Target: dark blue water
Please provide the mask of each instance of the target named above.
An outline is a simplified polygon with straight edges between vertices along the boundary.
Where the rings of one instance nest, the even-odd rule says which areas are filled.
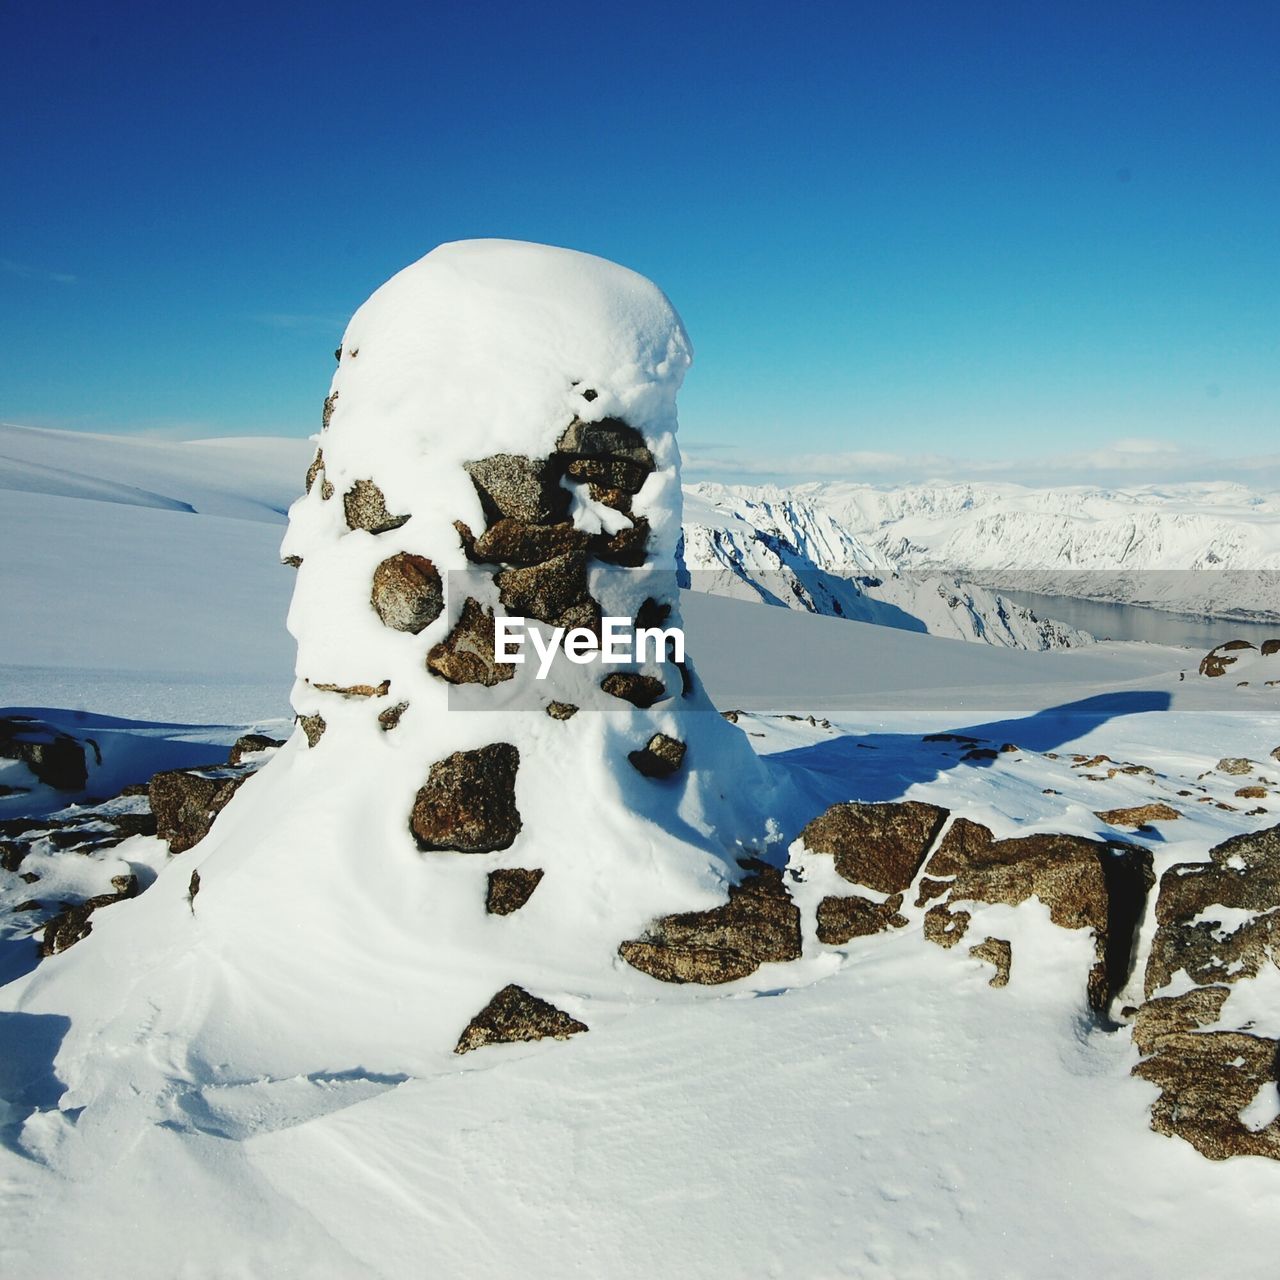
[[[1142,606],[1096,601],[999,588],[1000,594],[1013,602],[1032,609],[1038,617],[1054,619],[1090,633],[1098,639],[1147,642],[1206,651],[1224,642],[1239,638],[1260,646],[1265,639],[1280,638],[1280,623],[1264,624],[1226,620],[1179,614]]]

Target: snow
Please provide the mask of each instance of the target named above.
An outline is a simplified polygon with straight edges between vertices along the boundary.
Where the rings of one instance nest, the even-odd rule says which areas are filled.
[[[1272,1269],[1280,1167],[1257,1159],[1213,1164],[1147,1128],[1154,1089],[1128,1075],[1137,1058],[1126,1030],[1101,1030],[1083,1008],[1092,938],[1050,926],[1041,903],[977,909],[971,929],[1014,941],[1009,987],[991,990],[989,965],[927,945],[909,893],[907,929],[805,954],[721,988],[666,987],[621,964],[614,951],[657,913],[718,903],[747,844],[780,860],[804,821],[835,800],[928,799],[1010,835],[1042,830],[1113,836],[1097,810],[1162,799],[1185,816],[1129,837],[1152,850],[1157,873],[1280,814],[1274,794],[1260,816],[1228,808],[1237,780],[1210,772],[1223,755],[1265,760],[1280,740],[1275,691],[1183,676],[1186,650],[1110,643],[1044,651],[989,646],[688,591],[678,600],[705,699],[648,714],[623,706],[558,724],[505,689],[500,712],[457,712],[421,668],[447,617],[417,637],[388,633],[349,606],[378,560],[401,549],[428,551],[444,571],[464,567],[450,521],[481,518],[460,462],[491,452],[545,453],[592,388],[591,415],[621,414],[644,428],[660,468],[636,500],[669,560],[680,530],[674,402],[689,346],[670,304],[646,281],[596,259],[499,243],[447,247],[384,285],[348,327],[323,454],[335,490],[372,475],[409,523],[386,534],[342,533],[341,498],[301,497],[282,550],[278,492],[298,493],[309,449],[116,442],[7,431],[1,512],[5,582],[0,702],[89,713],[69,727],[102,741],[104,788],[179,751],[194,764],[244,725],[280,723],[294,657],[281,625],[293,579],[279,555],[302,555],[290,617],[300,677],[341,682],[387,679],[411,708],[391,735],[370,724],[382,703],[328,698],[299,680],[294,697],[331,722],[315,750],[297,736],[238,792],[199,847],[170,860],[156,841],[138,837],[110,852],[124,866],[158,869],[152,888],[95,916],[92,936],[0,990],[0,1263],[5,1274],[122,1276],[724,1276],[1202,1275],[1230,1267],[1245,1276]],[[496,855],[419,854],[404,821],[427,762],[499,735],[520,745],[522,842]],[[497,988],[517,980],[590,1026],[574,1040],[451,1052],[459,1030]],[[690,741],[691,782],[658,792],[614,763],[653,717]],[[484,915],[484,871],[513,864],[549,869],[534,896],[514,917]],[[1274,1036],[1280,972],[1234,988],[1228,1004]],[[991,760],[966,761],[964,744],[922,738],[946,730],[1018,747]],[[1154,770],[1110,778],[1072,758],[1101,753]],[[698,528],[737,531],[739,517],[714,504],[696,510]],[[810,929],[820,871],[794,887]],[[835,531],[793,506],[812,549]],[[735,728],[714,709],[741,708]]]

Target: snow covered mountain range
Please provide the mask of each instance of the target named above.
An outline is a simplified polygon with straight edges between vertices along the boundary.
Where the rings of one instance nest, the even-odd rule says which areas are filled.
[[[845,541],[823,565],[829,572],[857,572],[873,561],[905,573],[941,573],[998,588],[1139,604],[1176,611],[1242,618],[1273,619],[1280,614],[1280,493],[1256,493],[1238,484],[1222,482],[1113,489],[1079,487],[1033,489],[1011,484],[922,484],[889,489],[841,482],[815,482],[784,490],[773,487],[693,486],[696,496],[719,507],[739,501],[770,508],[807,506],[837,524]]]

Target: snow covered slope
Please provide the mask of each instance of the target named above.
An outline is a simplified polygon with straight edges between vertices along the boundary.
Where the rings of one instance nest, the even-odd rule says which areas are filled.
[[[1129,602],[1182,611],[1244,617],[1280,617],[1280,496],[1225,482],[1107,489],[1084,488],[1030,489],[1010,484],[922,484],[890,489],[836,482],[799,485],[794,493],[828,512],[901,571],[947,571],[989,584],[1054,594]]]
[[[1013,648],[1046,649],[1089,643],[1090,636],[1018,605],[989,590],[948,573],[899,571],[885,553],[849,530],[820,503],[782,491],[750,491],[703,483],[685,488],[684,557],[693,590],[748,599],[913,631]]]

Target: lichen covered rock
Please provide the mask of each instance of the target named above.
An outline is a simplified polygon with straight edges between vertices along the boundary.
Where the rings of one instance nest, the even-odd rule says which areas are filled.
[[[498,743],[474,750],[458,752],[432,765],[426,784],[417,792],[408,823],[420,849],[478,853],[495,851],[511,847],[523,826],[515,800],[515,783],[520,760],[518,749],[508,743]]]

